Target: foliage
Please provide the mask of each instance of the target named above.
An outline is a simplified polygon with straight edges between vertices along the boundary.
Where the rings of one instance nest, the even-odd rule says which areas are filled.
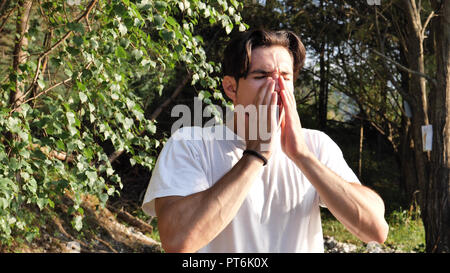
[[[8,60],[1,63],[0,141],[0,239],[4,242],[11,241],[12,237],[23,236],[30,240],[39,233],[39,228],[32,224],[37,215],[34,209],[55,208],[64,194],[73,197],[74,203],[67,213],[73,216],[72,224],[78,230],[82,229],[84,212],[80,205],[85,194],[97,196],[103,206],[110,196],[119,193],[122,186],[121,179],[113,168],[109,158],[114,151],[126,151],[130,156],[130,163],[152,168],[155,162],[155,150],[161,143],[154,136],[158,125],[146,117],[146,105],[165,91],[165,84],[175,79],[175,71],[181,67],[192,77],[192,84],[198,83],[212,91],[217,91],[217,79],[209,75],[221,68],[214,63],[207,61],[202,36],[194,35],[196,26],[201,22],[221,26],[227,34],[236,26],[241,30],[247,28],[241,21],[238,10],[243,7],[236,1],[203,1],[94,0],[90,1],[41,1],[39,6],[33,4],[29,18],[29,28],[23,38],[29,42],[21,50],[26,54],[16,71],[12,65],[12,48],[7,49]],[[17,3],[9,3],[1,12],[6,21],[2,34],[13,40],[18,35],[14,27],[18,12],[23,8]],[[10,103],[13,94],[21,94],[20,98]],[[93,4],[92,10],[87,9]]]
[[[385,246],[400,252],[404,252],[408,253],[413,252],[425,252],[425,233],[419,210],[405,210],[401,208],[397,208],[386,217],[389,227],[389,232],[388,237],[383,246]],[[351,233],[330,213],[326,210],[321,210],[323,231],[324,235],[334,237],[337,241],[349,243],[356,245],[360,249],[364,249],[364,243]]]
[[[400,209],[392,212],[389,216],[387,220],[389,224],[390,228],[390,232],[386,241],[385,244],[395,246],[402,249],[406,252],[425,252],[425,232],[424,227],[422,221],[420,217],[420,211],[416,205],[414,210],[412,206],[410,210],[404,210]]]

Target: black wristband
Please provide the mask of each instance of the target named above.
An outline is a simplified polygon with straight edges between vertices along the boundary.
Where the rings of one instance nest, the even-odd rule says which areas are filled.
[[[266,165],[268,161],[267,160],[264,156],[257,152],[253,150],[245,149],[247,150],[244,150],[243,154],[249,154],[257,157],[263,161],[263,166],[265,166]]]

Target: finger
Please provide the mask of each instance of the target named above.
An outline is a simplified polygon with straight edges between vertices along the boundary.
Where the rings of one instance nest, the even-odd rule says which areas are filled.
[[[267,93],[268,89],[269,91],[270,83],[271,85],[273,81],[272,78],[269,77],[265,83],[259,88],[258,93],[256,99],[255,106],[261,105],[266,97]]]
[[[286,90],[286,87],[283,77],[280,76],[278,79],[278,83],[280,87],[280,89],[281,91]]]
[[[290,101],[293,105],[296,105],[296,102],[294,92],[286,92],[288,93],[287,96]]]
[[[278,124],[278,130],[281,126],[282,129],[284,127],[285,111],[283,106],[278,106],[282,108],[278,110],[279,115]],[[282,100],[280,99],[282,98],[278,97],[279,100]]]
[[[289,92],[285,92],[287,91],[284,89],[279,93],[284,107],[283,108],[287,107],[289,105],[290,101],[287,96]]]
[[[278,100],[278,96],[276,92],[272,92],[269,108],[269,114],[268,112],[270,119],[270,125],[271,132],[275,132],[275,131],[279,126],[279,120],[278,121],[277,118],[279,119],[278,115]]]
[[[283,101],[284,119],[285,122],[290,123],[294,117],[297,113],[295,101],[293,101],[292,96],[293,96],[292,92],[286,91],[281,93],[281,97]]]
[[[276,93],[274,92],[275,86],[275,82],[272,78],[269,82],[269,86],[268,84],[266,91],[265,89],[265,96],[263,101],[264,105],[270,105],[273,93]]]
[[[285,95],[286,101],[286,102],[290,107],[295,109],[296,107],[296,103],[294,93],[286,90],[287,91],[283,92],[283,95]]]

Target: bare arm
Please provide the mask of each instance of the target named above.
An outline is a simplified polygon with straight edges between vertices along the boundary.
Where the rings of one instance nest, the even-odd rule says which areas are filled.
[[[322,200],[335,217],[352,233],[364,242],[374,241],[382,243],[386,240],[388,230],[388,226],[384,218],[384,204],[381,198],[375,192],[364,186],[354,183],[350,183],[344,180],[329,169],[310,153],[308,156],[299,157],[295,162],[316,189]]]
[[[226,174],[209,189],[185,197],[175,196],[164,197],[156,199],[155,204],[156,213],[158,217],[158,226],[162,245],[166,252],[195,252],[207,244],[212,240],[229,224],[236,214],[246,197],[251,185],[262,166],[261,161],[255,157],[246,155]]]

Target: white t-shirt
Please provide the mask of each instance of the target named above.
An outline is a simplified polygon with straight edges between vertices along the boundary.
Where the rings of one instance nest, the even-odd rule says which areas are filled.
[[[279,144],[275,148],[266,166],[262,168],[236,216],[222,232],[198,252],[246,252],[264,252],[268,253],[289,252],[324,252],[319,205],[319,197],[315,189],[301,171],[284,153]],[[154,198],[167,196],[185,196],[206,190],[213,185],[237,163],[245,149],[245,142],[224,125],[209,127],[183,127],[172,135],[160,153],[145,195],[142,208],[148,214],[155,217]],[[339,147],[324,132],[302,128],[307,146],[323,164],[347,181],[359,183],[359,180],[347,164]],[[229,138],[233,136],[234,140],[219,140]]]

